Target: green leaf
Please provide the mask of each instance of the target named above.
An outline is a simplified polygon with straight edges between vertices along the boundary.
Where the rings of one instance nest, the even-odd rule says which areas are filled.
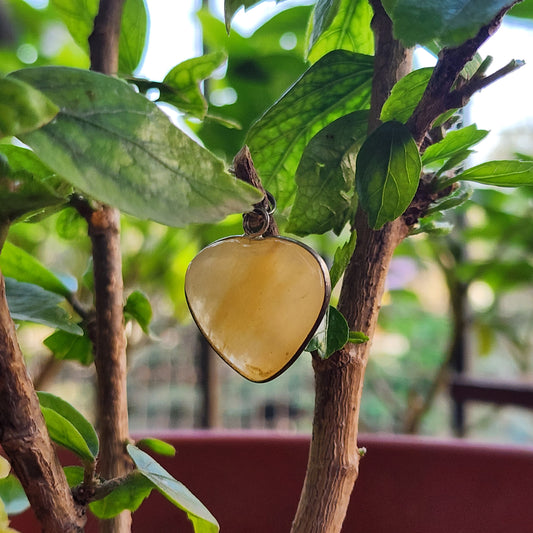
[[[60,178],[40,161],[38,157],[30,150],[8,144],[0,144],[0,218],[6,220],[14,220],[29,213],[39,211],[43,212],[46,208],[58,206],[65,202],[72,189],[70,185]]]
[[[134,471],[124,478],[122,484],[116,487],[112,492],[102,499],[90,503],[89,508],[94,515],[101,519],[111,518],[117,515],[124,510],[135,511],[154,488],[154,484],[138,471]],[[84,468],[77,466],[66,466],[64,470],[68,483],[71,488],[76,486],[82,483],[84,479]]]
[[[467,181],[473,181],[487,185],[491,185],[503,187],[516,187],[526,185],[533,186],[533,162],[528,161],[506,160],[500,161],[491,161],[469,168],[454,178],[454,181],[464,180]]]
[[[47,291],[55,293],[65,297],[70,296],[70,290],[56,275],[49,270],[33,256],[24,250],[7,241],[4,244],[0,258],[0,267],[4,276],[12,278],[20,282],[24,282],[39,286]]]
[[[321,359],[328,359],[334,352],[344,347],[348,341],[349,337],[349,328],[345,318],[335,307],[329,306],[325,316],[315,335],[305,349],[310,352],[316,351]]]
[[[101,519],[106,519],[114,517],[124,510],[128,510],[132,512],[136,511],[142,503],[150,494],[155,485],[140,472],[134,471],[125,478],[123,483],[116,487],[112,492],[102,499],[90,503],[89,508],[94,515]]]
[[[218,523],[211,513],[207,509],[185,486],[175,479],[152,458],[147,454],[131,444],[127,444],[127,449],[134,462],[141,473],[152,482],[159,491],[175,505],[186,512],[189,519],[193,524],[195,533],[216,533],[220,530]]]
[[[66,360],[75,360],[86,366],[90,365],[94,360],[92,343],[87,335],[77,335],[64,331],[58,330],[44,340],[43,343],[47,348],[49,348],[57,359]]]
[[[37,131],[22,136],[22,140],[33,148],[45,163],[86,194],[140,218],[150,218],[163,224],[179,226],[195,222],[203,223],[217,221],[231,213],[249,211],[253,203],[260,199],[260,193],[254,188],[236,179],[226,171],[222,162],[175,127],[158,107],[120,80],[93,72],[61,67],[25,69],[11,74],[39,88],[54,101],[60,103],[61,111],[53,122]]]
[[[75,208],[71,207],[63,208],[56,219],[55,229],[59,237],[66,240],[71,240],[80,239],[87,236],[87,222]]]
[[[436,171],[435,175],[440,178],[438,180],[446,184],[442,187],[444,188],[448,186],[447,178],[441,177],[443,173],[456,168],[464,162],[475,150],[465,150],[455,154],[451,157]]]
[[[71,465],[63,467],[63,468],[69,487],[72,488],[80,484],[84,481],[84,468],[81,466],[75,466]]]
[[[224,18],[227,32],[229,33],[233,17],[237,10],[242,6],[244,6],[245,10],[259,3],[264,0],[224,0]],[[280,1],[282,0],[276,0],[276,3]]]
[[[401,122],[387,122],[382,125],[369,136],[361,148],[357,157],[356,176],[356,185],[360,203],[368,215],[370,226],[374,229],[379,229],[386,223],[397,218],[407,209],[417,190],[421,169],[421,162],[417,147],[408,129]]]
[[[478,130],[476,125],[473,124],[466,127],[453,131],[448,132],[444,138],[439,142],[428,147],[422,157],[422,163],[426,165],[433,162],[450,158],[466,150],[479,142],[488,135],[489,131],[485,130]]]
[[[92,461],[97,457],[99,449],[99,442],[95,429],[80,412],[75,409],[71,404],[52,394],[43,391],[37,393],[41,407],[51,439],[58,444],[72,451],[83,459]]]
[[[345,317],[334,307],[330,306],[328,313],[327,340],[327,347],[325,356],[322,358],[327,358],[335,352],[345,346],[349,339],[349,328]]]
[[[336,285],[344,273],[353,253],[354,252],[357,240],[357,233],[354,229],[351,234],[349,240],[347,241],[335,251],[333,263],[330,269],[330,274],[331,288],[333,289]]]
[[[368,125],[368,111],[355,111],[336,120],[317,133],[306,146],[296,172],[295,181],[298,186],[295,199],[288,222],[287,231],[300,235],[315,233],[320,234],[332,229],[336,234],[340,233],[354,210],[355,155],[365,138]]]
[[[436,39],[442,47],[455,47],[476,35],[482,26],[487,24],[504,8],[513,4],[514,0],[428,0],[421,2],[417,0],[398,0],[387,2],[385,7],[393,22],[394,35],[409,47],[419,44],[427,44]]]
[[[251,128],[246,141],[250,149],[256,166],[266,189],[274,195],[281,211],[291,204],[295,193],[294,175],[305,147],[309,141],[317,132],[336,119],[350,112],[369,108],[371,84],[373,72],[373,57],[339,50],[329,53],[308,69],[302,76]]]
[[[11,78],[0,78],[0,137],[7,136],[16,135],[36,129],[51,121],[57,114],[59,109],[53,102],[42,93],[31,86],[19,80]]]
[[[461,184],[461,186],[451,194],[440,199],[434,202],[426,212],[425,216],[431,215],[431,214],[454,208],[464,203],[470,199],[473,193],[472,187],[465,183],[466,184]]]
[[[99,0],[49,0],[50,5],[67,28],[74,40],[85,53],[89,56],[89,46],[88,39],[93,30],[94,20],[98,12]]]
[[[11,470],[11,466],[9,462],[9,461],[2,456],[0,456],[0,480],[6,478],[9,474]]]
[[[373,12],[369,3],[365,0],[318,0],[314,9],[311,21],[312,26],[309,34],[308,59],[313,63],[330,51],[340,49],[371,55],[374,53],[374,44],[373,33],[370,27]]]
[[[508,13],[510,16],[529,19],[533,19],[533,0],[525,0],[515,5]]]
[[[394,86],[389,97],[385,102],[382,108],[380,119],[384,122],[391,121],[407,122],[418,104],[426,88],[428,82],[433,72],[433,68],[429,67],[416,70],[408,74],[397,82]]]
[[[141,61],[144,51],[147,31],[148,19],[146,7],[144,0],[126,0],[123,8],[119,44],[119,73],[133,73]]]
[[[130,317],[137,321],[144,333],[149,334],[150,330],[149,326],[152,318],[152,307],[146,295],[139,290],[134,291],[128,296],[124,310],[126,318]]]
[[[226,54],[220,51],[187,60],[179,64],[168,73],[159,87],[160,93],[159,99],[169,103],[191,116],[202,119],[206,116],[208,105],[200,89],[200,82],[205,79],[211,76],[214,70],[220,67],[226,60]]]
[[[357,331],[350,331],[349,333],[349,337],[348,342],[355,344],[359,344],[364,343],[369,341],[369,337],[365,334],[363,332]]]
[[[83,335],[83,330],[72,321],[65,310],[58,305],[63,302],[63,298],[57,294],[47,291],[36,285],[17,281],[14,279],[5,277],[6,295],[11,316],[15,320],[32,322],[42,324],[55,329],[60,329],[76,335]]]
[[[166,442],[156,438],[146,437],[136,442],[137,447],[142,447],[147,448],[158,454],[166,456],[175,456],[176,450],[174,446]]]
[[[13,515],[22,513],[30,507],[30,505],[23,488],[19,480],[14,475],[10,474],[6,478],[0,479],[0,502],[4,502],[6,514]]]
[[[410,235],[415,235],[419,234],[426,233],[433,236],[445,236],[449,234],[453,229],[453,225],[446,221],[435,220],[434,217],[427,217],[429,218],[424,218],[419,221],[419,226],[410,231]]]
[[[124,74],[133,72],[141,60],[146,40],[147,20],[146,7],[143,0],[126,0],[123,7],[119,45],[119,71]],[[69,31],[75,42],[89,55],[89,44],[88,40],[93,30],[95,16],[98,12],[99,0],[49,0],[50,4]]]

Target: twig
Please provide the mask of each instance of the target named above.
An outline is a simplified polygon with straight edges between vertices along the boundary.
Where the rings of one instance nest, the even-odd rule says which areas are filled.
[[[81,214],[87,218],[89,235],[92,243],[96,320],[95,364],[97,376],[97,421],[102,451],[99,463],[103,477],[111,479],[125,475],[131,470],[132,465],[123,445],[129,438],[127,399],[127,377],[126,340],[124,328],[122,262],[120,243],[120,214],[117,209],[104,205],[92,210],[87,210],[87,204],[82,201],[79,205]],[[124,0],[100,0],[98,13],[95,19],[93,32],[89,38],[91,69],[110,75],[116,75],[118,68],[118,45]],[[100,527],[101,533],[128,533],[131,528],[131,512],[124,511],[114,518],[102,521]]]
[[[266,192],[262,184],[259,176],[254,166],[252,158],[248,147],[244,146],[237,154],[233,161],[233,172],[237,178],[250,184],[257,188],[264,194],[264,198],[259,202],[254,204],[254,208],[261,208],[268,212],[270,208]],[[279,230],[272,214],[269,214],[269,225],[263,236],[272,236],[279,235]]]
[[[459,88],[451,92],[448,96],[446,104],[447,109],[453,109],[463,107],[467,104],[472,95],[476,92],[484,88],[512,72],[520,68],[526,64],[523,60],[512,60],[506,65],[492,74],[485,77],[474,77]]]
[[[15,328],[6,302],[4,279],[0,272],[0,406],[0,443],[8,457],[13,468],[23,487],[34,512],[41,523],[43,533],[82,532],[86,520],[84,510],[74,502],[62,468],[49,437],[34,389],[25,365],[24,359],[16,338]]]
[[[453,86],[463,68],[472,58],[482,44],[498,29],[505,14],[512,6],[521,0],[517,0],[510,5],[501,10],[491,22],[481,28],[475,36],[456,48],[446,48],[441,51],[439,59],[421,99],[407,124],[416,142],[420,146],[436,118],[446,111],[455,107],[461,107],[452,105],[453,98],[450,94]]]

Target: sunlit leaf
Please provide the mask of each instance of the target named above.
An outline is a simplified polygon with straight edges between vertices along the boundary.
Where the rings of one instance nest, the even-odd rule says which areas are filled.
[[[139,64],[142,58],[146,40],[148,19],[146,7],[144,0],[126,0],[123,7],[119,44],[119,73],[133,73]]]
[[[230,213],[249,211],[251,205],[261,199],[258,191],[227,173],[222,162],[175,127],[159,108],[120,80],[93,72],[59,67],[25,69],[12,74],[39,88],[54,101],[60,103],[61,111],[52,123],[34,132],[22,136],[23,141],[32,147],[45,163],[86,194],[140,218],[149,218],[168,225],[184,225],[194,222],[210,222],[219,220]]]
[[[207,103],[200,89],[200,85],[201,81],[211,76],[214,70],[220,67],[226,59],[226,54],[222,52],[214,52],[202,56],[186,60],[175,67],[166,75],[159,89],[160,93],[159,99],[172,104],[182,111],[192,116],[202,119],[205,117],[207,110]]]
[[[133,72],[141,60],[145,44],[147,25],[147,18],[146,7],[143,0],[125,0],[122,13],[122,19],[119,43],[119,70],[123,73],[129,73]],[[98,12],[99,0],[49,0],[50,4],[67,27],[72,37],[82,50],[89,54],[89,44],[88,40],[93,30],[95,17]]]
[[[312,26],[309,35],[309,48],[308,59],[313,63],[330,51],[340,49],[371,55],[374,53],[374,44],[373,33],[370,27],[373,12],[368,0],[317,0],[311,21]]]
[[[487,185],[491,185],[503,187],[516,187],[526,185],[530,186],[533,185],[533,162],[528,161],[506,160],[499,161],[490,161],[470,168],[455,177],[455,181],[464,180],[469,181],[473,181]]]
[[[37,285],[17,281],[11,278],[5,278],[6,291],[6,295],[11,316],[15,320],[31,322],[42,324],[55,329],[60,329],[76,335],[82,335],[84,331],[70,319],[69,315],[59,304],[65,300],[57,294],[45,290]]]
[[[364,343],[369,341],[369,337],[365,334],[363,332],[357,331],[350,331],[349,333],[349,337],[348,342],[355,344],[359,344]]]
[[[421,164],[418,149],[408,129],[401,122],[387,122],[374,131],[367,139],[361,148],[357,157],[356,178],[356,185],[360,204],[368,215],[369,223],[373,229],[378,229],[386,223],[399,217],[408,207],[416,192],[420,178]]]
[[[409,118],[418,104],[426,88],[428,82],[433,72],[433,67],[415,70],[411,72],[397,82],[394,86],[389,97],[385,102],[382,108],[380,119],[384,122],[389,121],[399,121],[405,123]]]
[[[176,450],[174,446],[166,442],[156,438],[149,437],[145,437],[136,442],[137,447],[143,448],[147,448],[156,453],[166,456],[175,456]]]
[[[0,456],[0,480],[6,478],[9,474],[11,470],[11,466],[9,462],[2,456]]]
[[[0,78],[0,137],[7,136],[16,135],[36,129],[51,121],[58,114],[59,108],[51,100],[38,90],[22,81],[11,78]]]
[[[85,417],[70,404],[64,400],[50,393],[44,392],[38,392],[39,402],[52,440],[72,451],[84,459],[92,461],[97,457],[99,449],[99,442],[95,429]]]
[[[351,234],[349,240],[347,241],[335,251],[333,263],[330,269],[330,280],[332,289],[334,288],[344,273],[354,251],[357,240],[357,233],[354,229]]]
[[[226,29],[229,33],[231,25],[231,22],[235,13],[240,7],[249,8],[259,3],[264,0],[224,0],[224,17],[225,21]],[[283,1],[281,0],[276,0],[276,2]]]
[[[514,0],[427,0],[422,2],[418,0],[388,0],[384,5],[393,22],[394,35],[403,41],[406,46],[413,46],[417,44],[426,44],[432,41],[437,40],[441,46],[454,47],[475,36],[482,27],[487,24],[504,8],[513,4]]]
[[[125,316],[130,317],[137,321],[145,333],[149,334],[149,327],[152,317],[152,307],[146,295],[140,291],[136,290],[131,293],[128,297],[124,309]]]
[[[296,172],[295,179],[297,186],[296,198],[289,217],[287,231],[300,235],[315,233],[320,234],[331,229],[339,234],[354,211],[355,177],[355,155],[365,138],[368,125],[368,111],[356,111],[340,118],[328,125],[314,136],[306,146]]]
[[[365,55],[339,50],[327,54],[305,72],[302,76],[250,129],[247,139],[254,161],[265,187],[275,196],[279,208],[283,209],[291,204],[295,191],[294,175],[305,147],[311,138],[325,126],[347,113],[368,108],[373,70],[373,58]]]
[[[184,485],[175,479],[152,458],[147,454],[131,444],[127,446],[128,452],[139,470],[145,477],[149,479],[162,494],[175,505],[187,513],[188,518],[193,524],[195,533],[216,533],[220,530],[218,523],[211,513],[207,509]]]
[[[7,512],[4,503],[0,497],[0,533],[19,533],[19,532],[9,527],[9,520]]]
[[[19,480],[14,475],[10,474],[6,478],[0,479],[0,501],[4,503],[6,512],[10,515],[20,514],[30,507],[30,505],[23,488]]]
[[[478,130],[476,125],[473,124],[466,127],[453,131],[448,132],[444,138],[439,142],[428,147],[421,158],[424,165],[437,161],[452,157],[476,144],[488,135],[489,131],[485,130]]]
[[[77,335],[64,331],[59,330],[43,340],[43,344],[50,349],[57,359],[66,360],[75,360],[84,365],[90,365],[94,360],[92,343],[87,335]]]
[[[8,241],[4,243],[0,257],[0,267],[4,276],[12,278],[20,282],[30,283],[39,286],[47,291],[61,295],[65,297],[70,294],[70,290],[59,278],[32,255]]]

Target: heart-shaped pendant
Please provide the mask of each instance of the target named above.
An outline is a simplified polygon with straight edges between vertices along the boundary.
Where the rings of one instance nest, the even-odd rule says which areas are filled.
[[[305,348],[322,320],[329,301],[330,293],[329,273],[323,260],[310,247],[291,239],[280,237],[266,237],[234,236],[217,241],[202,250],[189,265],[185,280],[186,299],[193,318],[203,334],[222,359],[245,378],[255,382],[263,382],[274,378],[290,366]]]

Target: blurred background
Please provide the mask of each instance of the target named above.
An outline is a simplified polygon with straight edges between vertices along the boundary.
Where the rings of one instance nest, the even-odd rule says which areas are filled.
[[[452,230],[439,235],[419,235],[408,238],[397,251],[392,266],[366,378],[361,415],[362,432],[414,433],[441,436],[457,435],[486,441],[525,443],[533,439],[533,190],[526,188],[511,190],[476,188],[471,202],[448,213],[441,223]],[[190,319],[183,293],[184,270],[198,251],[217,238],[242,233],[241,216],[230,217],[219,225],[197,225],[178,230],[124,215],[122,241],[126,295],[139,288],[149,297],[154,314],[149,337],[133,322],[128,323],[128,341],[130,424],[132,430],[213,427],[311,431],[314,391],[310,355],[305,352],[289,370],[272,382],[257,385],[242,379],[213,354]],[[160,81],[177,63],[210,51],[226,50],[229,60],[204,86],[210,116],[226,118],[226,125],[208,116],[203,122],[188,119],[166,104],[162,107],[181,128],[229,163],[242,145],[249,126],[307,69],[304,57],[307,22],[312,8],[309,2],[265,2],[245,13],[239,12],[228,37],[222,19],[222,2],[147,0],[150,32],[144,59],[136,75]],[[492,131],[472,159],[533,158],[533,107],[530,102],[533,68],[533,20],[512,17],[480,53],[494,56],[494,70],[514,59],[526,59],[526,66],[478,94],[464,112],[464,121]],[[76,45],[47,0],[0,0],[0,70],[2,74],[31,65],[59,64],[87,68],[89,63],[86,54]],[[52,270],[77,280],[81,300],[90,299],[90,250],[84,221],[71,209],[35,223],[18,222],[10,230],[10,240],[33,254]],[[54,358],[41,341],[52,332],[44,326],[24,324],[19,327],[20,341],[36,386],[64,397],[91,418],[93,398],[93,367]],[[331,264],[334,251],[348,236],[328,234],[304,239]],[[421,49],[417,54],[417,65],[426,66],[435,60]]]

